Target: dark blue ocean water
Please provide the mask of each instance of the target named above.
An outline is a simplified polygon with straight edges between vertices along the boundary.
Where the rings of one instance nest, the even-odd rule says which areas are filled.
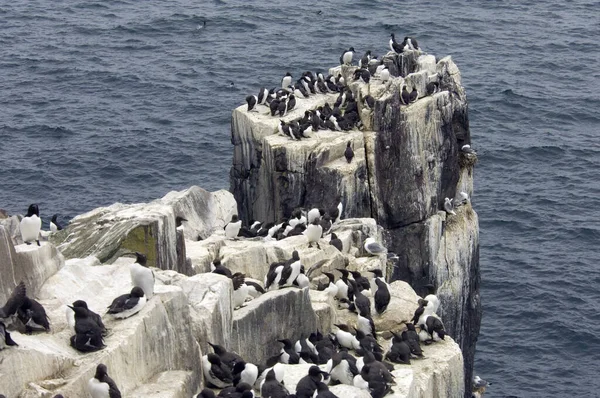
[[[587,397],[600,395],[600,347],[598,306],[600,219],[600,146],[598,142],[600,110],[600,1],[428,1],[406,4],[378,0],[315,2],[272,1],[263,3],[240,1],[48,1],[0,2],[0,208],[23,213],[31,202],[39,203],[44,217],[57,212],[65,219],[104,204],[147,201],[195,184],[211,190],[227,187],[231,160],[230,111],[261,86],[275,86],[286,71],[325,70],[336,63],[342,50],[351,45],[361,53],[367,49],[385,53],[390,32],[415,35],[425,50],[439,56],[451,54],[461,70],[469,98],[472,138],[479,155],[473,203],[480,216],[483,317],[475,373],[494,382],[487,397]]]

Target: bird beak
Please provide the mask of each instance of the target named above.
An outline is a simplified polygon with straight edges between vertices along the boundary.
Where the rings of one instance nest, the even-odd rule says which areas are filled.
[[[74,308],[72,306],[68,305],[67,306],[67,307],[74,311]]]

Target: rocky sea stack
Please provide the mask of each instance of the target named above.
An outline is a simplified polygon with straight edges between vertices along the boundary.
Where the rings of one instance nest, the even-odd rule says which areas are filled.
[[[415,50],[382,58],[392,77],[386,83],[376,78],[354,80],[355,67],[346,65],[330,70],[331,75],[343,77],[357,101],[361,127],[345,131],[320,130],[299,141],[277,134],[280,118],[270,116],[266,107],[257,104],[257,112],[249,112],[246,105],[234,110],[232,120],[233,162],[230,191],[208,192],[196,186],[144,204],[116,204],[76,216],[62,231],[42,234],[41,245],[22,243],[17,215],[0,220],[0,306],[4,304],[21,280],[26,287],[26,294],[45,308],[51,330],[31,334],[16,320],[9,328],[16,346],[0,346],[0,393],[10,397],[88,397],[88,383],[103,363],[124,397],[194,398],[212,377],[206,354],[219,354],[219,345],[240,355],[246,362],[261,365],[282,351],[281,341],[297,342],[302,352],[309,338],[322,342],[334,334],[340,343],[343,329],[376,329],[374,338],[363,340],[387,353],[394,339],[402,334],[429,289],[435,289],[441,305],[438,311],[448,336],[425,332],[428,344],[406,364],[388,364],[393,383],[370,381],[367,389],[345,383],[330,387],[332,393],[345,397],[379,396],[375,390],[392,386],[388,397],[469,397],[473,357],[481,315],[479,296],[478,221],[470,203],[475,154],[462,148],[470,142],[466,98],[458,69],[449,57],[439,60]],[[248,235],[254,220],[289,223],[313,207],[326,209],[331,216],[320,239],[301,234],[280,239]],[[82,353],[69,344],[73,333],[68,307],[81,300],[102,318],[106,330],[96,352]],[[131,265],[152,268],[155,280],[152,295],[138,313],[123,320],[111,316],[106,309],[113,299],[132,290]],[[336,284],[357,284],[361,274],[368,277],[353,298],[366,300],[373,322],[364,324],[354,311],[365,309],[328,290],[330,274]],[[286,123],[337,99],[338,94],[317,94],[297,99],[294,109],[281,118]],[[310,364],[283,365],[285,387],[293,394],[297,383],[307,374]],[[244,224],[236,238],[226,237],[226,224],[236,221],[237,214]],[[384,307],[374,305],[374,287],[390,290]],[[390,255],[370,253],[367,237],[386,246]],[[420,97],[405,106],[402,95],[405,86],[418,91]],[[368,357],[362,346],[351,345],[352,353],[366,364]],[[318,359],[320,368],[329,371],[340,357],[337,352],[329,365]],[[271,275],[275,281],[267,292],[261,292]],[[370,94],[375,104],[368,108],[362,99]],[[352,282],[343,282],[347,271],[354,271]],[[336,220],[335,211],[342,202],[341,220]],[[279,230],[268,228],[281,238],[286,224]],[[376,364],[365,366],[365,377]],[[334,246],[329,231],[338,237]],[[302,358],[314,359],[305,350]]]

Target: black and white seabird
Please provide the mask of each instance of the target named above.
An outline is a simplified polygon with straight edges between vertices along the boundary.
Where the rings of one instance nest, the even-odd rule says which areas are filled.
[[[214,273],[226,276],[229,278],[233,277],[232,276],[232,272],[226,266],[222,265],[221,261],[219,259],[215,259],[211,264],[211,272]]]
[[[53,234],[54,233],[63,229],[62,225],[59,223],[58,223],[57,219],[58,215],[56,214],[55,213],[52,217],[49,226],[50,224],[50,230]]]
[[[347,325],[343,324],[334,324],[339,329],[335,332],[335,336],[338,343],[341,346],[348,349],[355,349],[355,350],[360,348],[360,344],[357,338],[351,333],[350,329]]]
[[[385,254],[387,253],[387,249],[378,243],[373,237],[370,237],[365,240],[364,244],[364,248],[369,254],[374,255],[378,255]]]
[[[74,328],[75,334],[70,339],[71,346],[81,352],[93,352],[104,348],[103,337],[102,337],[106,330],[101,320],[98,322],[93,313],[87,309],[87,305],[83,307],[80,303],[78,306],[70,306],[69,308],[73,311],[75,323]]]
[[[351,145],[352,145],[352,141],[348,141],[346,149],[344,155],[348,163],[352,163],[351,162],[354,156],[354,152]]]
[[[399,336],[392,331],[393,336],[392,343],[389,350],[386,354],[385,357],[389,360],[395,363],[405,364],[410,365],[411,351],[409,345]]]
[[[147,256],[139,252],[135,252],[136,261],[129,266],[129,268],[132,286],[138,286],[144,291],[145,297],[149,300],[153,297],[154,291],[155,277],[153,272],[147,265]]]
[[[367,95],[363,98],[366,108],[370,110],[374,110],[375,106],[375,100],[371,95]]]
[[[417,41],[414,37],[406,36],[401,44],[403,48],[403,50],[419,50],[419,47]]]
[[[279,106],[281,101],[277,99],[273,99],[270,103],[269,106],[270,110],[270,114],[271,116],[275,116],[277,113],[279,109]]]
[[[235,213],[232,217],[230,222],[224,227],[226,238],[231,239],[235,239],[238,235],[242,225],[242,221],[238,219],[238,217]]]
[[[343,242],[338,237],[335,233],[331,233],[330,240],[330,244],[335,247],[341,252],[343,252]]]
[[[391,299],[390,293],[387,284],[383,281],[378,278],[375,278],[375,282],[377,285],[377,290],[374,296],[375,309],[378,314],[382,314],[387,308]]]
[[[370,60],[371,60],[371,50],[368,50],[364,55],[359,61],[358,66],[360,68],[367,68],[368,65]]]
[[[336,285],[338,288],[338,292],[335,298],[342,299],[349,299],[349,291],[353,291],[350,285],[348,279],[349,273],[346,269],[338,268],[337,270],[341,273],[341,277],[336,281]]]
[[[461,147],[461,151],[467,154],[469,154],[476,155],[476,151],[471,148],[470,144],[466,144]]]
[[[253,95],[250,95],[246,97],[246,101],[248,106],[247,111],[249,112],[254,110],[255,112],[256,110],[255,108],[258,102],[258,97]]]
[[[236,353],[232,351],[228,351],[222,346],[217,344],[213,344],[209,342],[208,343],[213,349],[215,354],[219,356],[223,364],[230,370],[232,370],[238,362],[244,362],[243,358]]]
[[[27,333],[31,333],[34,331],[44,331],[49,332],[50,330],[49,319],[43,306],[37,301],[29,297],[25,297],[17,311],[17,316],[19,319],[25,326]]]
[[[413,103],[417,101],[418,99],[418,95],[419,95],[417,90],[414,86],[413,88],[409,95],[409,103]]]
[[[418,334],[414,325],[410,322],[406,324],[407,330],[403,331],[401,335],[402,341],[404,341],[409,347],[412,355],[419,357],[423,356],[421,347],[420,346],[420,340]]]
[[[340,64],[343,65],[351,65],[354,52],[355,51],[353,47],[351,47],[341,55],[340,60]]]
[[[428,95],[432,95],[440,91],[439,84],[438,82],[428,82],[426,86],[426,91]]]
[[[204,377],[207,384],[211,385],[217,388],[224,388],[233,385],[233,377],[229,368],[223,364],[218,354],[210,353],[203,356],[202,360]]]
[[[75,334],[75,327],[77,320],[74,310],[71,308],[73,307],[81,307],[88,311],[87,312],[85,318],[89,317],[100,328],[102,335],[106,335],[107,333],[106,327],[104,325],[101,316],[93,311],[89,310],[88,306],[86,302],[82,300],[77,300],[72,303],[72,306],[66,306],[66,313],[67,323],[71,331]],[[81,311],[79,317],[81,320],[82,315],[85,311]]]
[[[88,381],[88,391],[93,398],[121,398],[121,393],[116,384],[107,374],[107,367],[103,364],[99,364],[96,369],[95,376]]]
[[[424,331],[432,338],[428,339],[424,339],[424,334],[419,334],[420,339],[427,342],[444,340],[446,333],[444,326],[442,322],[435,314],[424,316],[424,326],[421,326],[421,331]]]
[[[403,105],[409,105],[410,101],[410,94],[407,90],[406,86],[404,84],[400,95],[400,99]]]
[[[361,287],[357,285],[356,281],[348,280],[353,289],[354,297],[354,304],[356,308],[358,313],[363,316],[371,317],[371,304],[369,298],[360,291]]]
[[[245,283],[245,274],[239,272],[235,272],[231,277],[233,285],[233,293],[232,297],[233,307],[235,309],[242,307],[248,297],[249,293],[249,287]]]
[[[331,392],[326,384],[322,382],[318,382],[317,385],[316,396],[315,394],[314,398],[339,398],[338,396]]]
[[[243,383],[249,384],[251,387],[255,383],[259,375],[258,373],[259,371],[257,366],[251,363],[240,361],[242,362],[237,362],[233,368],[232,375],[233,373],[233,381],[234,385],[237,385]]]
[[[42,220],[39,216],[39,209],[37,204],[31,204],[28,209],[27,213],[20,222],[20,230],[23,242],[29,245],[32,241],[36,241],[38,246],[40,246],[39,237],[40,232],[42,224]]]
[[[260,388],[261,397],[278,398],[287,398],[289,394],[288,390],[276,379],[276,375],[274,369],[268,371],[263,382]]]
[[[396,42],[395,35],[396,34],[392,33],[391,36],[389,43],[390,50],[395,53],[401,54],[403,51],[403,46],[400,44]]]
[[[317,366],[314,365],[309,368],[308,374],[298,381],[296,388],[296,398],[313,398],[313,395],[317,389],[318,382],[323,382],[325,378],[329,376],[329,374],[323,371]]]
[[[428,302],[427,306],[430,307],[430,313],[436,313],[439,308],[440,304],[440,300],[439,299],[435,294],[435,286],[431,284],[428,284],[424,286],[428,289],[428,294],[423,298]]]
[[[390,73],[388,69],[384,66],[385,67],[381,69],[379,76],[382,82],[386,82],[389,81],[390,77]]]
[[[376,332],[374,322],[371,316],[358,314],[357,319],[357,328],[365,334],[367,335],[369,334],[373,336],[376,336]]]
[[[446,212],[447,213],[452,215],[456,215],[456,213],[454,210],[453,199],[446,197],[444,200],[444,209]]]
[[[290,72],[287,72],[285,76],[283,77],[281,82],[281,86],[283,89],[287,89],[292,83],[292,76]]]
[[[207,388],[205,388],[194,398],[216,398],[216,397],[215,393],[211,390]]]
[[[130,293],[119,296],[115,298],[109,307],[107,313],[112,314],[115,318],[124,319],[129,317],[137,313],[145,306],[147,299],[142,288],[136,286],[132,288]]]
[[[303,234],[308,238],[309,247],[312,247],[312,243],[316,243],[318,249],[320,249],[319,243],[318,243],[323,233],[323,229],[319,222],[321,218],[315,218],[311,224],[309,224]]]
[[[294,344],[288,339],[279,339],[277,341],[283,344],[281,351],[280,361],[285,364],[298,364],[300,359],[298,354],[295,350]]]
[[[353,385],[353,377],[359,373],[356,364],[356,359],[350,355],[347,351],[339,351],[341,352],[334,353],[331,360],[327,362],[326,369],[327,373],[329,373],[331,380],[336,380],[343,384]]]
[[[292,286],[294,282],[297,279],[301,272],[302,264],[301,264],[298,252],[295,249],[292,254],[292,261],[288,260],[284,265],[281,271],[281,276],[280,280],[278,284],[280,288]]]
[[[420,325],[423,323],[422,320],[424,317],[424,315],[428,315],[431,313],[427,312],[426,314],[426,307],[429,312],[429,310],[427,307],[428,303],[427,300],[420,299],[419,301],[418,299],[418,307],[415,311],[412,319],[411,322],[416,325]]]
[[[269,96],[269,90],[265,89],[267,88],[262,87],[259,91],[257,98],[257,103],[262,105],[266,104],[267,100]]]

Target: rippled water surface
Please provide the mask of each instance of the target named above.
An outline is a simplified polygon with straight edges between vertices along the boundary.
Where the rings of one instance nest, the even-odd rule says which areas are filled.
[[[480,215],[483,318],[475,372],[495,384],[488,389],[488,397],[596,396],[599,388],[600,350],[598,303],[600,218],[599,73],[600,1],[425,1],[406,6],[385,1],[310,2],[301,5],[290,1],[251,2],[237,1],[43,1],[9,2],[0,0],[0,208],[23,213],[29,203],[38,202],[45,218],[58,212],[64,220],[103,204],[146,201],[195,184],[211,190],[228,187],[228,173],[231,160],[230,111],[261,86],[275,86],[286,71],[323,70],[335,64],[344,48],[354,46],[361,53],[368,49],[385,53],[390,32],[415,35],[424,49],[439,56],[451,54],[459,67],[469,96],[472,138],[479,155],[473,204]]]

